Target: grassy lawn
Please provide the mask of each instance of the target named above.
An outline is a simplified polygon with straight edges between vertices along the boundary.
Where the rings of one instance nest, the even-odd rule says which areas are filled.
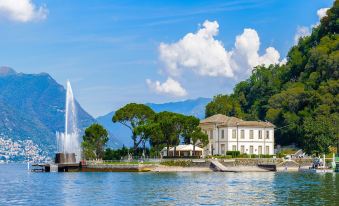
[[[282,153],[288,155],[295,154],[298,150],[297,149],[287,148],[286,149],[282,149],[281,152]]]

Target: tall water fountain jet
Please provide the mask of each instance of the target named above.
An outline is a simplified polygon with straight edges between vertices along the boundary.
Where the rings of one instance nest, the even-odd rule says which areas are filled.
[[[57,142],[57,146],[58,152],[56,156],[56,163],[74,163],[80,161],[81,150],[80,145],[79,134],[79,130],[77,126],[77,114],[75,101],[73,93],[70,82],[67,80],[66,102],[65,107],[65,129],[64,133],[56,132]]]

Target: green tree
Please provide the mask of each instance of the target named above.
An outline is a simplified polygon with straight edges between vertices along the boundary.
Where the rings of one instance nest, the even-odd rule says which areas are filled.
[[[106,129],[102,126],[98,124],[95,123],[88,127],[85,131],[82,144],[83,152],[85,159],[99,159],[103,158],[104,154],[104,149],[106,144],[108,140],[108,133]]]
[[[163,134],[161,130],[160,124],[157,122],[153,122],[151,123],[146,125],[145,129],[144,127],[145,132],[149,137],[149,142],[152,149],[154,155],[160,155],[160,151],[162,150],[165,145],[165,140]]]
[[[208,135],[202,132],[200,127],[199,126],[200,120],[197,118],[193,116],[185,116],[183,120],[182,135],[180,135],[184,138],[184,142],[187,144],[192,144],[193,146],[193,156],[195,153],[195,148],[197,144],[198,144],[203,147],[207,145],[208,143]]]
[[[236,116],[240,118],[242,118],[244,116],[239,103],[236,99],[231,96],[225,95],[216,95],[211,102],[206,105],[205,116],[208,117],[217,114],[224,114],[228,116]]]
[[[114,123],[118,122],[122,124],[131,130],[133,143],[134,153],[135,155],[138,147],[143,140],[145,142],[146,135],[142,134],[144,133],[136,128],[141,127],[147,124],[151,121],[153,120],[155,113],[151,108],[143,104],[129,103],[131,104],[128,104],[116,111],[112,119]]]
[[[161,139],[159,139],[160,136],[158,124],[157,124],[152,121],[148,121],[147,123],[139,126],[135,128],[135,131],[136,135],[140,136],[140,140],[141,138],[142,140],[143,151],[146,151],[146,143],[148,140],[151,144],[151,146],[158,147],[159,143],[160,145],[161,143],[157,141],[161,141]]]
[[[243,114],[243,118],[249,120],[271,120],[277,127],[275,136],[277,144],[289,145],[294,143],[303,148],[309,150],[304,143],[310,138],[312,133],[317,133],[309,125],[311,124],[310,119],[317,119],[317,116],[324,116],[329,117],[339,113],[339,28],[338,24],[339,6],[339,0],[335,0],[331,9],[327,10],[327,15],[321,19],[321,23],[317,26],[313,28],[311,35],[299,39],[298,44],[292,47],[288,53],[286,64],[282,65],[258,66],[253,70],[251,76],[246,80],[241,82],[236,85],[232,94],[228,95],[218,95],[206,108],[206,117],[218,113],[229,115],[234,115],[235,108],[239,108],[238,103],[240,106],[240,110]],[[321,144],[312,146],[314,151],[318,146],[321,151]],[[238,113],[235,116],[241,117]]]
[[[200,121],[199,119],[193,116],[187,116],[183,117],[182,133],[182,135],[181,135],[184,139],[185,144],[189,144],[191,143],[192,135],[193,132],[196,131],[199,125]]]
[[[304,134],[304,148],[306,153],[311,154],[316,154],[317,156],[320,154],[326,154],[330,152],[330,146],[336,147],[338,142],[338,126],[339,114],[334,114],[336,115],[326,116],[321,115],[314,117],[310,117],[306,118],[303,125],[305,133]]]
[[[205,147],[209,142],[208,137],[209,136],[201,131],[201,130],[202,129],[198,127],[197,129],[192,132],[191,137],[191,141],[193,145],[193,154],[195,154],[195,148],[198,143],[201,147]]]
[[[167,156],[169,156],[169,150],[170,146],[175,146],[179,144],[180,140],[179,138],[181,134],[183,127],[183,123],[184,117],[183,115],[171,112],[164,111],[157,114],[155,118],[155,121],[158,125],[159,133],[161,133],[162,134],[158,136],[164,139],[160,142],[163,142],[165,146],[166,144],[167,150]],[[175,154],[176,150],[174,147],[174,152]]]
[[[102,159],[107,160],[121,160],[122,158],[127,156],[128,154],[128,148],[127,148],[123,145],[124,146],[120,149],[112,150],[114,149],[108,148],[105,150],[104,158]]]

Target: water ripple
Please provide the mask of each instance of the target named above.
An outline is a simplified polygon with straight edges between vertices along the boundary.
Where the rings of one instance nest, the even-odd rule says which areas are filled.
[[[127,205],[292,205],[339,205],[339,174],[320,174],[284,173],[166,173],[30,173],[26,171],[24,165],[0,165],[0,205]]]

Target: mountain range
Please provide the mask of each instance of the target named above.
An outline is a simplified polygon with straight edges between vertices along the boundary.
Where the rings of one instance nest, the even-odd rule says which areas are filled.
[[[58,83],[47,73],[31,74],[18,73],[10,67],[0,67],[0,137],[10,138],[14,141],[19,140],[32,140],[44,150],[51,154],[56,151],[56,140],[55,133],[58,131],[64,131],[65,99],[66,91],[64,87]],[[120,124],[112,122],[113,111],[96,119],[85,111],[77,101],[76,101],[78,125],[82,130],[95,122],[102,124],[110,132],[110,138],[109,147],[121,147],[122,145],[131,146],[132,142],[130,136],[130,131]],[[205,114],[205,105],[212,100],[208,98],[197,98],[197,99],[159,104],[151,103],[147,103],[155,112],[166,111],[170,111],[188,115],[192,115],[202,119]]]
[[[65,96],[66,92],[63,86],[59,84],[47,73],[31,74],[18,73],[14,70],[8,67],[0,67],[0,136],[8,137],[14,140],[18,140],[31,139],[43,149],[51,152],[55,151],[56,139],[54,134],[58,131],[64,131]],[[76,102],[78,117],[78,123],[80,128],[85,128],[96,120],[90,115]]]

